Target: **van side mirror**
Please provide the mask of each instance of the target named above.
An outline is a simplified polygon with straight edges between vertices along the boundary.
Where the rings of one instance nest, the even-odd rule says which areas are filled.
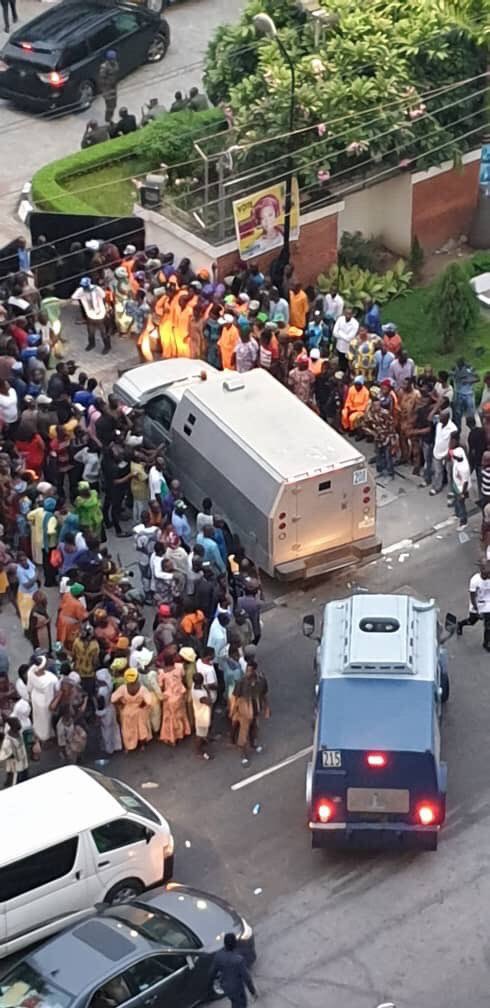
[[[145,826],[145,841],[148,845],[150,843],[154,835],[153,831],[149,828]]]
[[[445,617],[445,621],[444,626],[449,635],[452,635],[456,631],[457,627],[457,617],[451,613],[447,613]]]
[[[195,960],[193,956],[189,955],[188,954],[185,958],[186,964],[190,970],[194,970],[195,968]]]
[[[315,618],[313,614],[310,614],[303,617],[302,628],[304,637],[310,637],[314,634],[315,630]]]

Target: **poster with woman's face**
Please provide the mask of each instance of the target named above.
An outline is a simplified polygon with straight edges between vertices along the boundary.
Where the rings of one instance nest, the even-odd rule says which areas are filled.
[[[282,246],[284,237],[284,225],[286,190],[286,183],[282,182],[239,200],[234,201],[233,206],[236,233],[240,256],[244,260],[250,259],[268,251]],[[297,180],[293,178],[290,229],[290,240],[296,240],[299,236],[299,197]]]

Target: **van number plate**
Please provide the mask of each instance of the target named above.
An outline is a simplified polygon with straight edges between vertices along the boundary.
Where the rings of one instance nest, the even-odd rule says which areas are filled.
[[[342,764],[341,753],[340,751],[328,750],[324,750],[322,753],[322,766],[325,768],[340,768]]]
[[[353,485],[356,486],[367,483],[367,469],[363,468],[358,470],[354,471],[353,476]]]
[[[347,788],[347,809],[351,812],[378,813],[390,813],[407,814],[409,810],[409,789],[386,789]]]

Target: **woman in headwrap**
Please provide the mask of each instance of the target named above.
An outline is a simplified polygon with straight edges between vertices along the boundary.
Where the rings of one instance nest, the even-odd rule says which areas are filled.
[[[109,616],[105,610],[101,608],[96,608],[93,613],[94,626],[95,636],[101,647],[102,653],[108,652],[112,653],[119,638],[119,622],[115,617]]]
[[[56,501],[55,497],[46,497],[43,506],[35,508],[26,516],[31,524],[31,534],[32,556],[36,564],[42,563],[46,587],[53,587],[56,583],[56,573],[49,561],[50,550],[57,544],[57,537],[58,521],[55,515]]]
[[[81,601],[81,597],[84,593],[84,586],[77,581],[70,588],[70,590],[62,595],[60,605],[58,612],[56,628],[57,632],[57,639],[63,644],[65,649],[70,653],[74,640],[78,636],[82,624],[87,618],[87,611],[85,603]]]
[[[142,684],[146,687],[151,697],[151,707],[149,712],[150,724],[153,735],[158,734],[161,725],[162,709],[162,694],[158,680],[158,674],[155,668],[150,668],[153,658],[153,652],[145,646],[145,638],[141,635],[136,635],[131,642],[131,650],[129,664],[138,670]]]
[[[172,655],[164,655],[164,668],[160,670],[158,677],[159,684],[163,694],[163,711],[160,735],[160,741],[173,746],[180,740],[192,733],[186,709],[186,689],[183,679],[183,665]]]
[[[50,706],[59,688],[59,684],[56,675],[47,669],[47,660],[44,656],[36,659],[29,669],[27,677],[27,684],[32,710],[33,731],[36,738],[41,742],[45,742],[54,736],[52,712]]]
[[[15,572],[16,580],[18,585],[17,598],[17,605],[23,631],[27,633],[29,626],[29,620],[30,614],[33,604],[33,598],[38,586],[38,581],[36,569],[33,562],[29,560],[25,553],[19,553]]]
[[[95,703],[97,722],[100,733],[101,747],[106,754],[110,755],[122,749],[122,741],[115,708],[111,701],[113,689],[112,676],[108,669],[100,668],[96,672]]]
[[[64,542],[67,531],[75,535],[80,531],[80,523],[78,515],[74,512],[70,511],[66,515],[61,526],[59,537],[59,542]]]
[[[137,669],[127,668],[124,674],[124,683],[112,694],[111,703],[118,705],[123,745],[126,752],[136,749],[140,743],[144,747],[145,743],[151,740],[151,733],[149,725],[149,709],[151,705],[151,697],[148,691],[141,683]]]
[[[80,481],[78,484],[78,495],[75,500],[74,507],[80,523],[81,527],[90,531],[99,537],[101,533],[103,518],[102,510],[98,494],[96,490],[90,488],[90,484],[86,481]]]
[[[114,301],[115,323],[117,331],[120,336],[124,336],[128,334],[131,328],[132,322],[131,316],[126,313],[125,308],[126,302],[131,296],[131,286],[129,281],[128,272],[125,266],[118,266],[114,272],[115,281],[114,288]]]
[[[33,649],[40,648],[50,654],[52,649],[51,626],[51,622],[48,612],[46,595],[42,591],[38,590],[33,594],[33,607],[30,614],[29,621],[29,636]]]

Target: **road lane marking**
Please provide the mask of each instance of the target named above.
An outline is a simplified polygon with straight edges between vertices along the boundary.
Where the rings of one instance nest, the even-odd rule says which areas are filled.
[[[235,791],[251,784],[264,777],[273,773],[310,754],[313,750],[313,746],[309,746],[288,757],[282,761],[275,765],[257,773],[243,780],[231,785],[231,790]]]

